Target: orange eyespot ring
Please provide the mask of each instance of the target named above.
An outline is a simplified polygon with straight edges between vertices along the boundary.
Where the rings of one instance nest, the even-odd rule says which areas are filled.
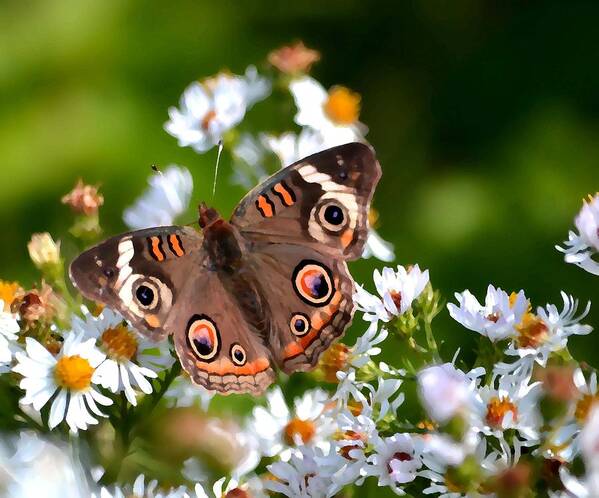
[[[221,345],[220,334],[214,322],[207,315],[194,315],[188,322],[186,335],[187,343],[197,358],[203,361],[211,361],[215,359],[220,351]]]
[[[290,328],[293,334],[299,337],[306,335],[310,329],[310,321],[306,314],[300,313],[296,313],[291,316],[290,323]]]
[[[334,291],[332,280],[332,275],[329,269],[317,261],[311,260],[302,260],[295,269],[292,277],[294,290],[299,297],[305,302],[314,306],[325,306],[330,300]]]
[[[233,343],[230,349],[230,356],[234,364],[238,366],[244,366],[247,361],[247,355],[245,349],[237,343]]]

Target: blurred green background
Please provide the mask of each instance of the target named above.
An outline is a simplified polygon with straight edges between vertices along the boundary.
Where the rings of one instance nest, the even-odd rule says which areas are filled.
[[[381,234],[395,244],[399,263],[417,263],[430,269],[434,285],[449,299],[454,291],[468,288],[480,296],[490,281],[510,291],[525,288],[533,303],[560,302],[559,289],[599,302],[598,279],[565,262],[553,246],[565,239],[584,196],[599,189],[599,29],[599,2],[488,2],[473,0],[378,2],[357,1],[233,2],[110,0],[45,0],[23,2],[3,0],[0,4],[0,190],[2,241],[0,247],[1,277],[30,285],[36,276],[25,249],[32,232],[47,230],[62,241],[67,258],[78,250],[67,231],[73,216],[59,201],[79,177],[101,185],[106,200],[100,216],[106,236],[124,230],[121,213],[145,187],[151,164],[181,163],[192,170],[195,182],[194,202],[210,198],[215,152],[200,156],[188,148],[183,150],[163,129],[169,105],[176,105],[183,90],[191,81],[227,68],[241,74],[249,63],[261,64],[269,50],[299,38],[323,54],[313,73],[324,85],[345,84],[363,96],[362,121],[370,127],[368,138],[377,151],[385,172],[375,197],[375,207],[381,212]],[[278,132],[292,128],[293,104],[289,98],[277,112],[283,116],[273,123],[268,103],[257,104],[247,119]],[[244,192],[230,184],[232,161],[225,155],[215,205],[227,215]],[[460,345],[468,355],[473,337],[445,315],[437,321],[448,341],[448,353]],[[366,282],[379,262],[371,260],[351,264],[358,281]],[[593,363],[594,337],[574,340],[576,353]],[[594,309],[588,322],[599,325],[599,312]]]

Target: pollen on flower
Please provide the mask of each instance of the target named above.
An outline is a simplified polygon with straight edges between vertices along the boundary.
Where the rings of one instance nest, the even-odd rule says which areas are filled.
[[[324,105],[324,109],[327,115],[335,124],[342,125],[347,125],[355,123],[358,120],[360,111],[360,95],[342,86],[337,86],[332,88],[329,92],[328,98]]]
[[[90,364],[88,360],[77,355],[71,356],[64,356],[57,361],[54,372],[55,379],[58,385],[64,388],[76,391],[80,391],[88,388],[91,384],[91,379],[95,369]]]
[[[389,473],[392,473],[393,471],[391,464],[392,461],[397,460],[401,462],[409,461],[413,460],[413,456],[410,454],[406,452],[397,452],[392,455],[392,457],[388,460],[387,465],[387,469]]]
[[[341,441],[357,441],[366,442],[366,435],[350,430],[344,432],[340,432],[335,435],[335,439]],[[361,446],[357,444],[351,444],[342,446],[339,450],[339,454],[348,460],[354,460],[349,454],[352,450],[361,448]]]
[[[598,395],[584,394],[581,398],[576,404],[575,413],[575,418],[581,425],[585,423],[592,407],[599,399]]]
[[[15,299],[17,295],[21,289],[20,285],[16,282],[8,282],[0,280],[0,300],[2,300],[4,304],[4,311],[10,312],[11,305]]]
[[[371,207],[369,210],[368,215],[368,222],[370,227],[373,228],[377,228],[379,219],[380,216],[378,211],[375,209]]]
[[[242,489],[237,487],[227,492],[223,497],[224,498],[251,498],[251,495],[246,491]]]
[[[305,444],[309,443],[315,435],[316,429],[314,423],[309,420],[304,420],[297,418],[293,418],[286,426],[283,431],[285,442],[289,445],[295,445],[295,436],[299,436],[302,442]]]
[[[349,410],[353,415],[357,417],[358,416],[362,413],[364,407],[362,403],[356,400],[352,399],[350,399],[347,404],[347,406]]]
[[[523,317],[521,323],[515,327],[518,332],[517,341],[520,348],[536,348],[544,342],[547,336],[548,329],[545,323],[537,316],[529,312],[527,312]]]
[[[390,291],[390,296],[398,311],[398,313],[401,309],[401,305],[402,299],[401,293],[397,291]]]
[[[110,328],[104,331],[100,339],[102,347],[110,358],[128,360],[134,357],[137,351],[138,345],[137,339],[133,332],[123,325],[119,325],[113,328]]]
[[[203,130],[208,130],[211,123],[216,117],[216,112],[213,110],[209,110],[202,119],[201,122],[201,126]]]
[[[322,356],[319,363],[319,368],[323,375],[324,379],[328,382],[336,383],[338,380],[336,375],[338,371],[344,371],[347,365],[350,351],[348,346],[342,343],[335,343],[327,350],[325,352]]]
[[[505,415],[511,411],[514,421],[517,420],[518,414],[518,410],[515,404],[506,397],[492,397],[487,406],[486,421],[491,427],[500,428]]]

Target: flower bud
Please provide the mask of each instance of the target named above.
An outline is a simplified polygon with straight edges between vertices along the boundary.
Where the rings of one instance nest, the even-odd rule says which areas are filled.
[[[268,58],[268,62],[280,71],[287,74],[305,73],[309,71],[311,66],[320,59],[320,52],[307,48],[300,40],[294,44],[282,47],[269,53]]]
[[[37,233],[33,234],[31,239],[27,246],[29,253],[31,259],[37,268],[43,270],[50,266],[60,264],[60,242],[55,242],[49,233],[46,232],[42,233]]]

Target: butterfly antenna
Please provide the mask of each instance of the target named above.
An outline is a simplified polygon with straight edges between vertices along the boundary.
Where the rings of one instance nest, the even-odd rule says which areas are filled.
[[[223,142],[221,138],[218,143],[218,149],[216,162],[215,169],[213,186],[212,193],[212,199],[214,199],[216,188],[218,172],[218,169],[221,155],[223,148]]]

